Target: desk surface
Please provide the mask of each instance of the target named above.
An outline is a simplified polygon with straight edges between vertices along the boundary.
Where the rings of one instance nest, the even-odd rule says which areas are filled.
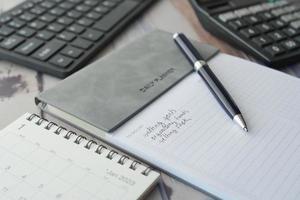
[[[206,32],[200,24],[191,7],[187,1],[179,0],[160,0],[138,20],[123,33],[109,46],[99,55],[99,57],[125,44],[139,36],[156,28],[162,29],[170,32],[183,31],[189,36],[202,42],[211,44],[219,48],[222,52],[241,57],[246,59],[253,60],[249,55],[237,50],[229,45]],[[59,79],[43,74],[37,72],[8,62],[0,61],[0,130],[25,112],[38,112],[33,100],[38,93],[57,84]],[[210,199],[212,198],[175,179],[167,175],[163,174],[163,180],[166,186],[168,195],[172,199],[177,200],[186,198],[191,199]],[[0,12],[10,8],[23,0],[12,0],[10,1],[0,1]],[[283,71],[292,75],[300,76],[300,64],[288,68],[288,67],[282,69]],[[161,199],[156,191],[149,195],[148,199]]]

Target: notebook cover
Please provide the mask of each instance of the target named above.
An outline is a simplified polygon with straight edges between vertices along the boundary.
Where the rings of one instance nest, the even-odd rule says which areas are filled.
[[[36,103],[42,101],[78,118],[94,126],[107,132],[111,132],[120,126],[173,86],[190,73],[193,69],[184,56],[176,46],[172,38],[172,34],[158,30],[150,33],[122,48],[100,59],[62,81],[55,87],[40,94],[37,98]],[[203,54],[206,60],[217,54],[218,50],[210,45],[194,42],[197,49]]]

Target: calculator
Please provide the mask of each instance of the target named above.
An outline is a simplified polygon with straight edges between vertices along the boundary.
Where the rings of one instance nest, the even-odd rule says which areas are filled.
[[[250,54],[255,58],[268,66],[276,68],[300,61],[300,1],[288,1],[284,0],[278,1],[237,0],[190,0],[191,3],[198,17],[204,28],[214,35],[226,41],[245,52]]]

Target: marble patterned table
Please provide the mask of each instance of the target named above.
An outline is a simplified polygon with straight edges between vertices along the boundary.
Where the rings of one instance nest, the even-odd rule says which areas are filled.
[[[251,57],[237,50],[220,40],[212,36],[202,28],[187,0],[160,0],[149,10],[106,48],[98,55],[100,57],[113,50],[156,28],[172,32],[183,31],[189,36],[202,42],[209,43],[219,48],[223,52],[248,59],[253,60]],[[54,77],[34,71],[30,69],[4,61],[0,61],[0,130],[25,112],[37,113],[39,112],[34,103],[34,97],[39,93],[55,85],[61,80]],[[212,198],[197,190],[165,174],[162,174],[168,197],[175,200],[184,199],[212,199]],[[4,11],[17,4],[23,0],[14,0],[6,1],[0,0],[0,12]],[[283,68],[283,71],[295,76],[300,76],[300,66],[295,65]],[[161,199],[160,194],[158,190],[154,190],[147,199]]]

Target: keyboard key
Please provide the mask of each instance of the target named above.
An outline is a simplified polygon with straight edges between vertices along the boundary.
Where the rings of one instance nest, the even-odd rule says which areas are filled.
[[[57,37],[62,40],[70,42],[71,41],[76,37],[76,35],[72,33],[68,32],[65,31],[65,32],[60,33]]]
[[[18,29],[24,26],[25,24],[25,22],[20,20],[15,19],[15,20],[10,21],[8,24],[8,26],[12,27],[13,28]]]
[[[229,22],[229,26],[235,30],[238,30],[247,26],[248,24],[245,20],[241,19],[237,19]]]
[[[117,3],[112,1],[106,0],[102,2],[102,5],[107,7],[112,8],[116,6],[117,4]]]
[[[39,15],[43,14],[46,10],[46,9],[39,7],[35,7],[31,9],[30,12],[34,14]]]
[[[34,7],[34,3],[30,2],[28,2],[24,4],[23,3],[22,8],[26,10],[31,8]]]
[[[47,24],[41,21],[37,20],[35,21],[30,23],[29,26],[30,27],[34,29],[39,29],[37,30],[43,29],[46,25]]]
[[[82,33],[85,29],[85,27],[75,24],[67,28],[68,31],[78,34]]]
[[[290,39],[288,40],[286,40],[281,43],[283,47],[287,49],[288,50],[293,50],[299,47],[299,46],[294,40]]]
[[[62,55],[57,55],[55,56],[49,61],[50,63],[60,67],[63,67],[64,68],[70,65],[73,61],[73,60]]]
[[[110,10],[110,9],[104,6],[97,6],[94,10],[94,11],[104,14],[108,13]]]
[[[104,31],[108,31],[111,29],[120,21],[132,10],[138,5],[138,2],[132,1],[123,1],[122,3],[106,15],[98,22],[94,25],[95,28]]]
[[[38,32],[36,36],[37,37],[40,39],[45,40],[49,40],[53,38],[54,37],[54,33],[44,30],[45,31]]]
[[[45,8],[50,9],[54,7],[55,5],[55,3],[50,1],[45,1],[41,3],[40,6]]]
[[[26,38],[30,37],[35,34],[35,30],[34,30],[30,28],[26,27],[22,29],[17,32],[18,34],[24,37],[28,37]]]
[[[53,23],[53,24],[48,25],[47,29],[50,31],[52,31],[58,33],[62,31],[65,27],[57,23]]]
[[[104,36],[103,32],[101,32],[94,30],[88,29],[90,30],[86,30],[81,36],[81,37],[91,41],[96,41],[100,39],[100,38]]]
[[[279,41],[284,39],[287,37],[280,31],[275,31],[268,34],[274,41]]]
[[[277,44],[274,44],[265,48],[266,52],[268,52],[270,55],[275,56],[279,55],[285,52],[285,50],[281,46]]]
[[[86,18],[81,18],[81,19],[77,21],[77,23],[83,26],[90,26],[95,22],[93,20]]]
[[[88,6],[82,4],[77,6],[76,7],[75,9],[80,12],[88,12],[91,8],[92,7]]]
[[[73,11],[69,11],[67,14],[67,16],[68,16],[72,18],[77,19],[81,17],[82,15],[83,14],[77,11],[71,10]]]
[[[36,17],[36,15],[32,14],[27,12],[27,13],[22,14],[20,17],[20,19],[25,21],[29,22],[35,19]]]
[[[33,39],[28,40],[17,48],[14,50],[17,52],[24,55],[28,55],[30,54],[37,49],[43,44],[43,41],[33,38]]]
[[[257,28],[253,27],[251,27],[243,29],[239,32],[241,32],[241,34],[248,38],[254,37],[258,35],[259,35],[259,30]]]
[[[0,21],[0,23],[4,24],[10,21],[11,20],[13,19],[9,16],[5,15],[6,16],[1,16]]]
[[[289,27],[290,28],[287,28],[283,29],[283,32],[290,37],[294,36],[300,33],[294,29]]]
[[[89,41],[85,39],[79,38],[75,39],[71,44],[73,46],[83,49],[88,49],[92,46],[92,42]]]
[[[50,14],[57,16],[60,16],[64,14],[65,12],[65,10],[61,8],[55,7],[57,8],[54,8],[50,10]]]
[[[73,47],[67,46],[69,47],[65,47],[60,53],[66,56],[68,56],[72,58],[76,58],[80,57],[83,53],[83,51],[75,47]]]
[[[103,15],[103,14],[95,12],[91,12],[89,13],[85,16],[94,20],[96,20],[100,19]]]
[[[23,13],[23,10],[21,9],[17,9],[13,10],[10,12],[13,16],[17,16]]]
[[[64,25],[69,25],[73,23],[75,21],[71,18],[67,17],[62,17],[58,19],[57,22]]]
[[[85,0],[84,3],[85,4],[89,6],[94,6],[98,5],[99,1],[95,0]]]
[[[50,23],[54,21],[55,19],[56,21],[56,16],[48,14],[43,14],[45,15],[42,15],[39,19],[45,22]]]
[[[272,40],[267,36],[263,35],[261,36],[259,36],[252,39],[252,41],[256,44],[261,47],[271,44]]]
[[[62,3],[58,6],[66,10],[68,10],[74,7],[76,5],[74,3],[66,2]]]
[[[10,50],[14,48],[20,44],[26,39],[24,38],[19,36],[13,35],[15,36],[12,36],[4,40],[0,45],[3,48]]]
[[[12,34],[13,32],[14,34],[14,29],[10,28],[6,26],[2,26],[1,28],[0,26],[0,35],[4,36],[8,36]]]
[[[53,55],[65,46],[65,43],[61,41],[54,39],[53,40],[43,46],[43,47],[33,54],[33,57],[39,60],[45,61],[46,60],[47,60]]]
[[[256,26],[256,27],[259,31],[264,33],[269,32],[275,29],[270,25],[266,23],[263,23]]]

